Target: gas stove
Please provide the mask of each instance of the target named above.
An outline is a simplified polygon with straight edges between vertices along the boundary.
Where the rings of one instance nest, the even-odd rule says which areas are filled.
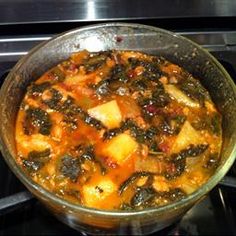
[[[77,232],[55,219],[48,211],[38,200],[33,197],[11,172],[3,160],[2,155],[0,158],[0,235],[84,235],[84,233]],[[236,190],[236,162],[226,176],[203,200],[186,213],[184,217],[178,222],[163,230],[158,232],[158,235],[236,235],[236,206],[235,202]],[[201,45],[211,52],[222,64],[236,83],[236,31],[232,30],[214,30],[207,31],[176,30],[176,33],[185,36]],[[60,28],[60,25],[54,25],[54,30],[50,33],[48,26],[44,32],[39,30],[40,33],[27,34],[16,30],[17,34],[0,35],[0,84],[2,84],[7,75],[16,62],[34,46],[54,36]],[[61,27],[61,32],[63,32],[65,27]],[[37,31],[33,28],[32,32]]]

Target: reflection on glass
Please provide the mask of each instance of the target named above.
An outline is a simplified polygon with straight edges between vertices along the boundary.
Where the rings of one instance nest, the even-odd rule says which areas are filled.
[[[87,6],[87,13],[86,18],[90,20],[94,19],[96,18],[95,5],[95,1],[93,0],[87,0],[86,4]]]

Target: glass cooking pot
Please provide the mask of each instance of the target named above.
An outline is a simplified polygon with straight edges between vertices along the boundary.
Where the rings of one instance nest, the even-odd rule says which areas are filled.
[[[109,24],[102,24],[80,28],[62,34],[50,40],[39,45],[32,50],[18,62],[6,79],[0,91],[0,140],[2,153],[9,167],[28,189],[58,218],[70,226],[78,230],[94,234],[148,234],[161,229],[171,224],[177,220],[197,202],[203,198],[221,179],[227,172],[234,161],[236,154],[236,91],[235,84],[222,66],[214,57],[201,47],[187,39],[173,33],[157,28],[143,25],[120,23],[113,23]],[[16,163],[14,157],[16,154],[14,135],[15,121],[19,106],[27,87],[31,81],[37,78],[49,69],[68,57],[72,53],[84,49],[91,51],[97,51],[113,49],[124,50],[137,50],[156,55],[160,55],[173,62],[183,67],[201,81],[204,86],[209,92],[215,104],[223,116],[223,146],[221,154],[221,162],[214,175],[201,187],[196,191],[182,200],[165,206],[136,211],[104,211],[85,207],[70,203],[54,195],[35,183]]]

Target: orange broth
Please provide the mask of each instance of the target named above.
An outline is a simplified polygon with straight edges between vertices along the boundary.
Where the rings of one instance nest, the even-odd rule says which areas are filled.
[[[193,192],[208,180],[218,165],[222,141],[221,116],[217,110],[208,93],[198,80],[182,68],[162,58],[133,51],[114,51],[94,53],[83,51],[74,54],[70,58],[51,69],[34,82],[28,87],[17,116],[15,135],[17,147],[17,161],[34,181],[56,195],[71,202],[99,209],[130,210],[161,206],[181,199]]]

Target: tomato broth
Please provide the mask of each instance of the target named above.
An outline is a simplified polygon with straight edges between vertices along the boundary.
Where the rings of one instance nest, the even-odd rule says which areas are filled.
[[[94,208],[109,210],[134,210],[161,206],[181,199],[193,192],[208,180],[218,166],[222,140],[221,117],[205,88],[201,85],[200,81],[178,65],[173,64],[164,58],[133,51],[119,51],[114,50],[95,53],[83,51],[72,54],[68,60],[62,62],[31,83],[22,101],[17,117],[15,134],[17,149],[17,161],[34,181],[56,195],[70,202]]]

